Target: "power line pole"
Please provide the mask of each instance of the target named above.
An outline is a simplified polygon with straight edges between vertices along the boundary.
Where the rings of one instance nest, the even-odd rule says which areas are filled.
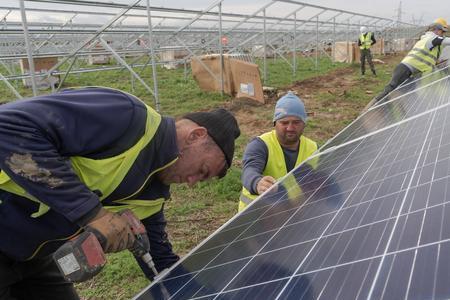
[[[402,3],[400,0],[399,5],[399,6],[397,14],[397,21],[399,25],[402,21]]]

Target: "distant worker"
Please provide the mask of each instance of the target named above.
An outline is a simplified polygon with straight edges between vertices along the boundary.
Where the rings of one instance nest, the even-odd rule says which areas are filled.
[[[447,21],[442,18],[437,18],[431,25],[428,30],[414,46],[412,50],[407,55],[396,67],[393,72],[391,80],[381,93],[374,98],[375,102],[382,100],[387,95],[405,81],[414,75],[430,72],[434,69],[444,46],[450,45],[450,38],[444,37],[444,33],[448,31]]]
[[[317,150],[317,143],[302,135],[307,121],[307,114],[303,102],[295,95],[291,92],[287,92],[289,93],[282,97],[276,103],[273,121],[275,129],[251,140],[247,146],[243,158],[243,170],[241,178],[243,185],[239,206],[239,211],[243,210],[248,204],[271,187],[275,182],[304,161],[313,153]]]
[[[68,240],[84,230],[93,230],[103,241],[103,250],[107,253],[123,251],[133,245],[134,236],[127,221],[116,212],[125,209],[131,209],[146,227],[150,243],[150,251],[158,272],[173,265],[179,258],[173,251],[165,230],[164,203],[170,196],[170,183],[186,183],[190,186],[213,177],[223,177],[231,165],[234,151],[234,143],[240,132],[236,120],[225,108],[207,112],[190,113],[178,120],[162,116],[136,97],[118,90],[98,87],[91,87],[64,91],[0,105],[0,299],[79,299],[72,284],[65,280],[53,260],[52,253]],[[145,269],[141,261],[141,266],[149,279],[154,276],[149,268]]]
[[[376,73],[372,59],[372,56],[370,48],[376,43],[376,40],[373,32],[368,31],[367,27],[363,26],[360,29],[360,33],[361,33],[358,40],[358,45],[360,48],[361,74],[365,76],[365,61],[367,58],[367,61],[374,76]]]

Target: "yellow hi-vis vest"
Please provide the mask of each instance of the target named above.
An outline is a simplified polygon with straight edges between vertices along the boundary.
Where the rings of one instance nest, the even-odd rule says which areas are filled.
[[[415,44],[413,48],[401,62],[411,66],[423,73],[426,72],[431,72],[434,68],[441,52],[441,45],[435,47],[431,50],[427,49],[426,44],[428,40],[427,38],[423,38]]]
[[[265,176],[271,176],[277,179],[281,178],[287,174],[286,164],[282,148],[278,141],[275,130],[271,131],[259,136],[266,145],[268,149],[268,157],[266,165],[262,175]],[[295,166],[296,167],[304,161],[317,150],[317,144],[310,139],[302,135],[300,138],[299,150]],[[240,212],[255,199],[260,195],[251,194],[244,186],[240,195],[239,210]],[[291,185],[287,179],[288,186],[287,191],[297,195],[301,192],[296,190],[292,187],[297,187],[299,189],[298,185]],[[292,177],[291,179],[295,181]]]
[[[133,165],[141,150],[145,148],[153,138],[158,127],[161,121],[161,116],[149,106],[145,105],[147,109],[147,116],[145,132],[139,141],[133,146],[124,152],[113,157],[102,159],[94,159],[78,156],[70,158],[74,171],[85,185],[92,191],[97,190],[101,191],[102,196],[99,198],[102,200],[109,196],[119,185]],[[107,209],[114,212],[128,208],[130,209],[141,219],[148,217],[160,211],[163,205],[165,199],[145,200],[136,200],[132,198],[143,189],[147,181],[156,173],[174,163],[176,159],[163,167],[155,170],[148,176],[140,188],[133,193],[122,199],[112,201],[122,205],[114,206],[103,206]],[[30,216],[36,218],[46,213],[50,208],[27,192],[20,186],[10,179],[10,178],[4,171],[0,171],[0,189],[29,199],[36,202],[40,203],[38,210]]]
[[[362,50],[365,49],[370,49],[372,44],[372,39],[371,41],[372,33],[373,32],[369,32],[364,36],[362,33],[359,37],[359,39],[361,43],[360,49]]]

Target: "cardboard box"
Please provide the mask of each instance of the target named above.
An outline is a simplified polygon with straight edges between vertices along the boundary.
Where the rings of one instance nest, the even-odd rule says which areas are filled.
[[[160,59],[163,63],[164,61],[163,67],[167,69],[175,69],[180,66],[183,65],[182,61],[185,57],[189,55],[189,51],[182,49],[179,50],[167,50],[160,53]]]
[[[254,45],[251,50],[251,51],[253,57],[262,58],[264,57],[264,45]],[[266,58],[272,58],[275,56],[275,52],[272,47],[267,46],[265,47],[266,53]]]
[[[33,58],[35,73],[45,73],[58,63],[58,57],[44,57],[40,58]],[[49,89],[52,85],[54,86],[59,83],[59,75],[53,75],[48,78],[35,76],[37,88],[40,89]],[[21,70],[23,74],[29,73],[29,64],[27,58],[22,58],[20,61]],[[32,87],[32,78],[27,78],[22,80],[24,86],[28,88]]]
[[[221,91],[220,80],[220,56],[215,54],[213,55],[205,55],[200,57],[194,58],[196,57],[191,58],[191,67],[193,76],[196,81],[201,89],[205,91]],[[224,65],[223,80],[224,78],[224,92],[227,94],[232,95],[234,90],[230,65],[228,57],[224,55],[223,61]],[[199,58],[211,71],[219,80],[215,80],[213,76],[206,70],[198,60]]]
[[[91,65],[102,65],[109,64],[111,56],[112,55],[102,54],[89,54],[88,57],[88,63]],[[105,48],[99,43],[90,49],[93,51],[104,52],[105,50]],[[113,42],[107,41],[108,44],[110,44]]]
[[[360,49],[357,42],[349,42],[344,41],[340,42],[335,42],[335,46],[334,50],[335,50],[332,54],[333,60],[336,62],[342,62],[351,63],[360,61]],[[372,55],[385,55],[385,43],[384,39],[379,38],[373,46],[372,44],[371,51]]]
[[[353,63],[356,59],[356,53],[359,49],[359,48],[356,42],[349,42],[343,41],[345,42],[335,42],[335,46],[332,53],[333,61],[338,62]]]
[[[234,85],[234,93],[236,98],[249,98],[264,104],[265,103],[264,99],[263,88],[261,82],[260,76],[259,69],[258,65],[252,63],[239,60],[235,59],[230,59],[230,63],[233,81]]]
[[[396,39],[388,41],[385,42],[385,53],[389,53],[404,52],[410,51],[418,40],[419,39],[407,39],[401,38],[403,39]]]
[[[416,41],[412,39],[401,38],[403,39],[394,39],[393,43],[395,52],[410,51],[413,47]]]
[[[258,66],[256,64],[233,58],[225,54],[223,59],[224,69],[223,75],[224,83],[224,92],[232,96],[240,98],[248,98],[259,102],[264,103],[264,98],[260,75]],[[220,91],[220,57],[217,53],[213,55],[207,55],[200,57],[201,61],[206,65],[219,80],[215,80],[213,76],[205,69],[197,59],[193,58],[191,62],[192,73],[200,88],[207,91]]]
[[[385,53],[385,43],[384,39],[380,38],[381,39],[377,39],[375,44],[371,46],[371,53],[374,55],[384,55]]]
[[[100,54],[98,55],[89,55],[88,58],[88,63],[91,65],[102,65],[109,64],[110,59],[110,55]]]

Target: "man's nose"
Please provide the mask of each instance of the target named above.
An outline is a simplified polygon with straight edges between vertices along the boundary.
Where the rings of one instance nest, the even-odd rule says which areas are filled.
[[[294,130],[295,128],[294,124],[290,123],[289,123],[287,127],[287,130]]]

